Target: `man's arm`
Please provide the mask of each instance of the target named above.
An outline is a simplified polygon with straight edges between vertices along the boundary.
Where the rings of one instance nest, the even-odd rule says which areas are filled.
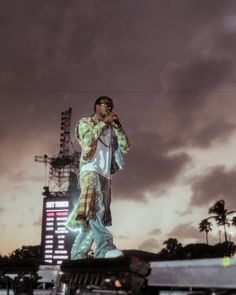
[[[96,143],[98,139],[101,135],[104,130],[107,126],[107,124],[101,121],[99,122],[94,126],[92,126],[88,119],[84,118],[83,117],[76,125],[76,136],[81,143],[86,146],[91,147]]]
[[[130,145],[127,135],[125,133],[124,129],[123,129],[121,124],[119,120],[119,118],[117,114],[113,112],[111,112],[112,116],[112,120],[110,123],[110,125],[114,128],[117,139],[118,145],[122,153],[126,153],[129,151]]]
[[[117,137],[117,139],[118,145],[122,153],[127,153],[129,151],[130,145],[128,138],[124,131],[122,127],[121,126],[117,128],[113,128],[115,129],[115,133]]]

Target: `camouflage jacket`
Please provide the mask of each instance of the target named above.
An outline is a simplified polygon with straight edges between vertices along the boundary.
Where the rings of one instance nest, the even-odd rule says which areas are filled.
[[[92,117],[83,118],[77,122],[75,130],[75,134],[81,146],[82,150],[80,160],[80,167],[85,164],[89,162],[94,156],[99,138],[106,127],[107,129],[107,124],[97,119],[96,114]],[[122,127],[118,128],[112,128],[112,133],[113,137],[112,144],[112,155],[111,172],[112,174],[116,172],[123,167],[123,163],[122,154],[128,152],[130,145],[127,137]]]

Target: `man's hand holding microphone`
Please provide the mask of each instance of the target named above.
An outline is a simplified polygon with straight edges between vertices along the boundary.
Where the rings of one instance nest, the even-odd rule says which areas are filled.
[[[116,113],[112,112],[107,112],[107,114],[105,116],[103,121],[107,124],[111,125],[112,127],[117,128],[121,127],[121,125],[119,121],[118,115]]]

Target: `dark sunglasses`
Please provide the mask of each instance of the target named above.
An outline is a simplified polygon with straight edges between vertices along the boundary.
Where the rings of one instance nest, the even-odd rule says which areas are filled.
[[[113,109],[113,106],[105,103],[101,103],[100,106],[103,106],[108,109],[111,110]]]

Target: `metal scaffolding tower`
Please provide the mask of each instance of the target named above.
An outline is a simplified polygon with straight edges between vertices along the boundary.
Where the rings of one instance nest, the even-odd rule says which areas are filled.
[[[72,109],[71,108],[61,113],[61,122],[60,145],[59,153],[57,157],[50,157],[46,154],[42,156],[35,156],[35,161],[40,162],[45,164],[47,181],[47,185],[44,188],[44,193],[42,219],[42,236],[41,240],[42,252],[42,256],[45,263],[54,264],[60,264],[64,260],[68,259],[72,243],[74,239],[72,235],[66,227],[66,221],[73,207],[73,199],[78,198],[79,192],[77,184],[77,177],[76,173],[79,167],[79,159],[80,153],[75,150],[70,137],[70,133]],[[69,152],[71,147],[73,148],[73,153]]]
[[[59,153],[57,157],[50,157],[46,154],[42,156],[35,156],[35,161],[44,163],[46,167],[49,165],[48,186],[44,187],[45,191],[43,194],[47,196],[49,194],[58,196],[63,195],[67,190],[71,173],[75,173],[79,166],[79,159],[80,153],[74,149],[70,136],[71,120],[72,110],[70,107],[69,109],[61,113],[61,125],[60,144],[60,148]],[[71,146],[74,150],[70,155],[70,150]]]

